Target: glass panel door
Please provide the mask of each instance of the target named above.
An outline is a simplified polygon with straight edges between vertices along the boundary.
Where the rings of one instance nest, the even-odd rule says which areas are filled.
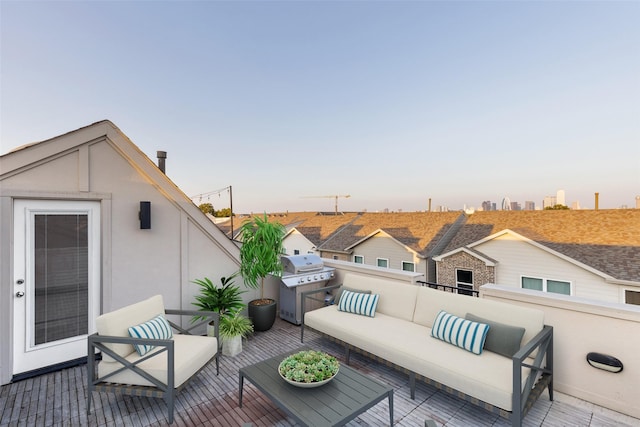
[[[87,334],[88,322],[88,229],[88,214],[37,214],[34,216],[35,258],[34,285],[35,289],[34,332],[34,344],[37,345],[76,336]]]

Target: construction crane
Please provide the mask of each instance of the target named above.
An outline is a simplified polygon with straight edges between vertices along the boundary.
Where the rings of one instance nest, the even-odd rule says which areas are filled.
[[[351,196],[347,194],[348,195],[338,195],[318,196],[304,196],[301,198],[334,198],[335,200],[335,213],[337,216],[338,212],[338,198],[342,197],[345,198],[350,198]]]

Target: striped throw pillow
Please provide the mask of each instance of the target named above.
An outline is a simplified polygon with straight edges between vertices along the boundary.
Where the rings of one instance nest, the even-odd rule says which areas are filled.
[[[488,330],[489,330],[489,325],[464,319],[441,310],[436,317],[431,332],[431,336],[457,346],[478,355],[482,353]]]
[[[338,310],[346,312],[374,317],[379,298],[379,294],[368,294],[343,290],[338,305]]]
[[[158,315],[158,316],[144,323],[128,328],[129,335],[134,338],[165,339],[171,339],[173,335],[172,330],[168,322],[163,315]],[[134,347],[140,356],[143,356],[156,347],[152,345],[134,345]]]

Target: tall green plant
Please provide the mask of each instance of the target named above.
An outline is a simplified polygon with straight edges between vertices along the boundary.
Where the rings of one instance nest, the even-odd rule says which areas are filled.
[[[284,251],[283,244],[283,240],[285,233],[285,227],[281,224],[277,222],[269,222],[266,213],[262,217],[256,217],[243,223],[240,228],[240,237],[242,244],[240,251],[241,267],[240,272],[247,285],[255,289],[261,287],[261,299],[264,299],[264,277],[268,274],[272,274],[280,277],[282,273],[282,264],[280,258]]]
[[[220,279],[221,287],[216,286],[209,278],[197,279],[192,282],[200,286],[200,294],[195,296],[196,302],[192,303],[203,311],[214,311],[219,313],[221,318],[228,315],[233,315],[245,307],[241,295],[246,292],[233,283],[238,274],[237,272],[228,277],[223,277]]]

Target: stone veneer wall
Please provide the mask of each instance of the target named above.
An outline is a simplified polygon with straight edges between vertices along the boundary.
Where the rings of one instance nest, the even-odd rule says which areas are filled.
[[[458,252],[436,263],[437,273],[437,282],[443,285],[456,286],[456,269],[462,269],[472,271],[473,273],[474,290],[479,290],[479,287],[488,283],[495,283],[495,267],[486,265],[483,261],[470,255],[465,252]]]

